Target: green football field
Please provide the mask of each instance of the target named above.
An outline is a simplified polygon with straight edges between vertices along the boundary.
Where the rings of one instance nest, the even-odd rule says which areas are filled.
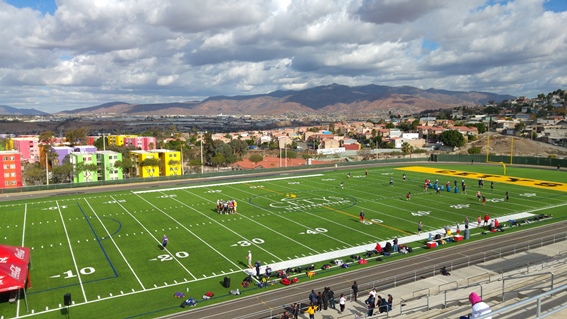
[[[212,177],[202,184],[179,184],[175,186],[106,193],[52,197],[27,201],[0,202],[0,244],[30,247],[31,251],[31,288],[27,289],[27,308],[23,296],[14,304],[9,304],[5,293],[0,304],[0,319],[22,317],[47,318],[65,317],[68,313],[76,318],[99,318],[102,312],[105,318],[151,318],[181,311],[181,300],[174,297],[176,291],[197,299],[200,306],[233,298],[221,284],[225,276],[232,279],[231,289],[240,288],[244,295],[264,291],[256,287],[241,288],[240,283],[250,270],[245,256],[251,251],[253,263],[257,260],[275,270],[314,264],[317,268],[333,259],[346,259],[354,252],[360,254],[373,247],[375,243],[388,241],[397,236],[401,242],[417,248],[422,246],[426,237],[447,225],[453,228],[467,217],[476,225],[476,218],[487,213],[505,223],[511,216],[517,218],[534,214],[550,214],[557,220],[567,217],[567,173],[549,170],[508,167],[504,177],[503,166],[473,165],[436,165],[424,167],[373,167],[366,169],[334,170],[316,173],[283,173],[277,176],[217,181]],[[467,186],[467,194],[443,191],[438,194],[432,189],[424,190],[424,179],[437,180],[443,186],[464,180]],[[216,203],[219,199],[237,201],[237,214],[217,214]],[[63,307],[63,296],[71,293],[73,304],[68,310]],[[212,300],[200,301],[207,290],[216,293]],[[475,196],[478,190],[487,198],[484,206]],[[423,235],[416,235],[418,221],[423,222]],[[169,237],[166,248],[161,247],[163,236]],[[483,188],[478,187],[479,175],[485,180]],[[358,220],[361,209],[365,214],[365,222]],[[285,288],[277,284],[267,289]],[[405,197],[411,191],[411,200]],[[504,198],[508,191],[509,201]]]

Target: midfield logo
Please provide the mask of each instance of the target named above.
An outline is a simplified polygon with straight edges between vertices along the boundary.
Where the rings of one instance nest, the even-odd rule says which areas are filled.
[[[323,191],[315,191],[313,192],[306,192],[304,193],[298,192],[282,194],[280,198],[271,196],[260,196],[256,197],[251,200],[252,204],[283,212],[310,211],[325,210],[323,211],[342,209],[355,205],[357,201],[356,198],[348,195],[340,194],[335,194]]]

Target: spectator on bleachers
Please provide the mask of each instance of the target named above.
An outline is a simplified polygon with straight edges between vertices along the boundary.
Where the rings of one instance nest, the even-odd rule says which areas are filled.
[[[468,319],[477,318],[484,315],[491,313],[491,310],[489,305],[482,301],[481,297],[479,296],[474,292],[472,292],[469,296],[469,300],[471,303],[472,307],[472,311],[470,315],[466,316],[461,316],[460,319]],[[491,319],[491,317],[487,317],[486,319]]]

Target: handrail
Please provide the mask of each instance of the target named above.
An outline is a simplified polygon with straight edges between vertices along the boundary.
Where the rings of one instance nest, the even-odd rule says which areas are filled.
[[[502,281],[502,301],[505,301],[505,285],[506,281],[513,280],[515,280],[525,278],[532,278],[538,276],[538,277],[544,274],[550,274],[551,276],[551,288],[553,291],[554,281],[554,276],[553,272],[542,272],[544,273],[539,273],[531,275],[520,276],[516,276],[507,278],[504,278]]]
[[[422,276],[438,276],[438,270],[444,262],[431,265],[431,266],[413,270],[413,271],[385,279],[370,281],[363,283],[359,283],[359,291],[379,286],[381,289],[385,287],[396,287],[399,285],[419,281]],[[435,305],[431,305],[433,295],[431,294],[435,288],[426,288],[417,290],[412,293],[412,298],[399,299],[404,301],[400,304],[400,314],[415,310],[426,311],[430,310]],[[502,253],[487,255],[486,252],[468,256],[464,262],[451,262],[450,267],[451,270],[468,266],[471,260],[493,260],[502,255],[502,257],[516,253],[525,251],[526,243],[507,246],[501,248]],[[567,239],[567,232],[557,234],[552,234],[540,237],[537,241],[539,243],[555,243]],[[527,265],[525,264],[515,264],[512,266],[500,269],[499,273],[498,280],[503,280],[506,272],[521,269]],[[426,305],[421,304],[411,308],[408,307],[410,302],[417,301],[423,298],[426,298]],[[352,300],[352,296],[351,291],[346,289],[342,292],[349,296],[349,300]],[[493,275],[487,272],[490,277],[488,283],[495,281]],[[339,318],[353,318],[353,315],[346,315]],[[473,284],[472,286],[484,284],[484,282]],[[463,289],[468,286],[464,286],[455,289]],[[335,291],[335,295],[341,293],[341,291]],[[472,278],[480,276],[475,274]],[[520,246],[523,249],[515,249]],[[407,305],[401,306],[403,302]],[[468,279],[469,284],[472,279]],[[510,247],[514,248],[512,251]]]
[[[492,277],[490,272],[485,272],[480,274],[472,276],[471,276],[467,278],[467,285],[471,285],[471,281],[473,277],[474,278],[482,276],[488,275],[488,282],[491,282]],[[476,283],[480,283],[484,281],[478,281],[480,282],[476,282]]]
[[[443,286],[452,284],[456,284],[456,287],[454,288],[459,288],[459,284],[458,281],[453,281],[449,282],[438,285],[437,290],[438,294],[439,293],[442,291],[441,288]],[[447,289],[448,290],[443,290],[445,291],[449,290]]]
[[[447,306],[447,293],[450,292],[458,290],[467,289],[471,286],[469,286],[466,287],[456,288],[449,290],[444,291],[444,298],[443,307],[446,308]],[[480,284],[474,284],[476,285],[471,285],[474,286],[478,285],[480,288],[480,297],[483,298],[483,291],[484,287]],[[459,300],[458,298],[457,300]]]
[[[424,289],[417,290],[412,293],[412,298],[416,298],[416,295],[414,295],[418,292],[420,292],[424,290],[427,290],[427,294],[423,294],[417,297],[421,298],[425,295],[429,295],[431,294],[430,289],[431,288],[422,288]]]
[[[564,305],[547,313],[546,315],[542,316],[541,311],[541,302],[545,297],[567,291],[567,284],[559,287],[526,299],[517,302],[511,305],[506,306],[499,309],[493,309],[490,314],[484,315],[476,318],[479,319],[486,319],[491,317],[497,314],[503,314],[507,313],[511,310],[530,304],[532,304],[535,300],[537,303],[537,318],[542,318],[546,316],[562,310],[567,308],[567,304]]]

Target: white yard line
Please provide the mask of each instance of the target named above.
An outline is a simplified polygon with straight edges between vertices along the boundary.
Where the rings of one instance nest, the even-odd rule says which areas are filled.
[[[76,272],[80,285],[83,295],[85,302],[89,301],[88,300],[85,292],[83,283],[81,278],[81,274],[78,268],[76,260],[69,237],[64,219],[58,201],[56,201],[57,208],[60,216],[65,233],[69,247]]]
[[[212,221],[218,225],[224,228],[230,232],[236,235],[240,238],[245,240],[251,243],[253,243],[253,241],[234,231],[230,228],[224,225],[217,220],[203,213],[183,202],[177,199],[174,198],[172,199],[176,201],[182,205],[194,211]],[[262,248],[257,245],[258,248],[268,254],[280,260],[281,261],[283,261],[283,259],[277,256],[271,252],[263,248]],[[236,215],[232,215],[235,216],[239,216],[238,214]]]
[[[282,237],[291,242],[293,242],[308,249],[308,250],[318,254],[320,253],[312,248],[289,237],[284,235],[281,233],[253,219],[248,217],[241,213],[238,213],[239,216],[248,220],[249,221],[254,223],[261,227],[269,230],[275,234]],[[207,200],[207,199],[201,196],[194,193],[189,193],[187,190],[186,192],[202,199]],[[292,220],[290,220],[286,218],[284,218],[303,227],[308,228],[310,228],[303,225]],[[258,206],[253,206],[255,207],[263,210],[269,213],[273,213],[272,212],[268,210]],[[254,244],[257,248],[261,248],[258,245]],[[280,217],[282,216],[276,214],[275,216]],[[238,190],[239,192],[243,192],[244,191]],[[215,202],[211,201],[209,202],[213,203]]]
[[[162,189],[151,190],[135,191],[131,193],[138,194],[147,193],[168,191],[183,190],[197,188],[206,188],[216,186],[234,185],[241,184],[268,181],[278,180],[297,179],[316,177],[324,176],[322,174],[313,174],[315,175],[299,176],[293,176],[274,178],[254,180],[250,180],[240,181],[221,183],[201,185],[194,185],[181,187]]]
[[[27,202],[24,206],[24,213],[22,235],[22,241],[21,246],[24,247],[25,241],[25,234],[27,215]],[[16,318],[19,317],[20,305],[21,298],[18,298],[16,313]],[[30,258],[30,262],[31,264],[31,260]]]
[[[280,214],[275,213],[274,216],[275,216],[282,219],[287,221],[287,222],[295,224],[299,226],[303,227],[308,230],[315,230],[310,227],[306,226],[303,224],[295,220],[286,217]],[[351,246],[353,246],[352,245],[336,238],[325,233],[318,233],[322,236],[326,237],[330,239],[338,242],[344,245]],[[274,213],[274,212],[260,206],[249,204],[251,203],[244,202],[245,205],[251,205],[258,209],[260,209],[269,213]],[[249,192],[244,191],[240,189],[235,189],[239,192],[242,192],[250,195],[251,194],[256,195],[256,194]],[[273,202],[277,202],[277,201],[269,199],[265,197],[262,197],[267,200],[271,200]],[[321,219],[321,217],[320,216],[316,216],[315,215],[316,219]],[[303,245],[311,250],[312,250],[312,248],[307,246]],[[316,251],[315,252],[319,254],[320,252]],[[267,226],[262,225],[265,227]]]
[[[146,232],[151,237],[160,244],[161,244],[160,240],[154,237],[149,229],[148,229],[135,217],[117,200],[112,196],[110,196],[114,201],[135,220]],[[166,249],[163,250],[168,253],[188,274],[195,279],[197,279],[177,258]],[[139,195],[137,196],[141,198]],[[146,289],[149,290],[151,289]]]
[[[375,244],[368,244],[345,249],[312,256],[305,257],[270,265],[275,271],[280,269],[284,270],[288,268],[307,265],[322,261],[338,258],[343,258],[352,255],[348,253],[355,251],[353,254],[359,254],[364,253],[365,250],[370,250],[374,249]],[[75,307],[107,300],[129,296],[150,291],[164,289],[169,289],[172,287],[186,285],[191,283],[209,279],[213,277],[206,277],[184,282],[177,283],[161,287],[149,288],[147,290],[130,292],[119,295],[86,301],[82,303],[71,306]],[[532,213],[550,208],[549,206],[511,215],[502,216],[503,220],[514,219],[519,219],[533,216]],[[400,238],[400,241],[404,240],[404,242],[416,241],[428,238],[428,235],[422,234],[424,235],[414,235]],[[36,316],[42,314],[49,313],[62,310],[59,308],[55,308],[49,310],[36,312],[26,315],[21,316],[18,318],[24,318]],[[224,276],[242,272],[241,270],[236,270],[238,271],[227,272],[221,275]],[[560,204],[554,205],[551,208],[565,206],[567,205],[567,203]],[[443,228],[434,231],[437,232],[444,232]],[[248,270],[244,272],[250,272],[253,270]],[[385,242],[382,243],[383,247]]]
[[[160,212],[168,217],[188,232],[193,236],[199,240],[204,244],[214,251],[220,256],[236,267],[239,268],[238,264],[235,263],[228,258],[213,247],[206,241],[201,238],[191,231],[184,225],[174,218],[141,196],[137,194],[136,194],[139,198],[143,200],[150,205]],[[177,260],[175,256],[172,255],[173,258]],[[185,268],[179,261],[178,262]]]
[[[24,214],[22,234],[22,242],[21,246],[23,247],[25,242],[25,232],[26,228],[27,210],[27,202],[24,207]]]
[[[118,246],[113,237],[108,230],[106,226],[102,221],[98,215],[86,198],[84,198],[85,201],[102,226],[106,232],[109,238],[115,246],[118,251],[127,265],[128,267],[139,283],[143,290],[147,290],[143,284],[138,276],[131,266],[119,247]]]

